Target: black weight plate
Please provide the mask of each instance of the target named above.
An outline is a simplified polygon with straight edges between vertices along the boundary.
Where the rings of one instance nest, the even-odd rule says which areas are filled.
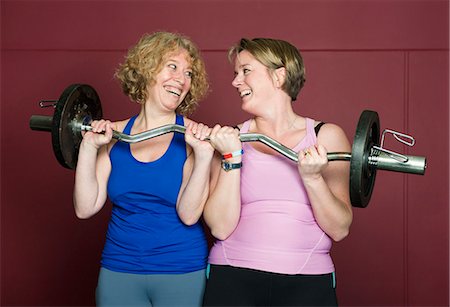
[[[378,113],[374,111],[364,110],[359,119],[353,143],[350,164],[350,196],[352,205],[356,207],[365,208],[369,203],[373,189],[376,176],[376,168],[369,165],[369,157],[371,153],[371,150],[374,145],[379,145],[380,135],[380,125]]]
[[[54,154],[61,165],[66,168],[75,169],[77,161],[79,148],[82,138],[81,131],[76,128],[76,123],[81,124],[86,117],[94,119],[102,119],[102,110],[99,97],[94,88],[85,84],[74,84],[67,87],[61,95],[56,105],[52,125],[52,142]]]

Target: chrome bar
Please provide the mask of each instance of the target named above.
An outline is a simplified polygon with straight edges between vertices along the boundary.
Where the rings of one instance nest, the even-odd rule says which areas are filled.
[[[169,124],[133,135],[127,135],[113,130],[113,138],[128,143],[135,143],[155,137],[165,134],[174,132],[185,133],[186,129],[184,126],[173,124]],[[262,134],[254,133],[243,133],[239,135],[242,142],[253,142],[257,141],[262,143],[273,149],[293,161],[298,163],[298,153],[271,138]],[[341,153],[328,153],[328,161],[342,160],[349,161],[351,158],[351,153]],[[91,131],[92,129],[90,126],[81,124],[79,128],[86,131]]]
[[[373,153],[374,155],[378,155],[379,152],[383,152],[390,156],[392,158],[400,162],[404,163],[408,162],[408,156],[394,152],[395,151],[388,150],[384,148],[375,145],[372,147]]]
[[[52,124],[53,118],[54,117],[50,116],[32,115],[29,124],[31,129],[37,131],[52,131]]]
[[[351,159],[351,153],[345,152],[329,152],[331,153],[327,153],[328,162],[329,161],[350,161]]]
[[[405,156],[408,161],[399,161],[395,159],[388,153],[384,151],[375,151],[372,149],[368,159],[368,164],[378,169],[416,174],[424,174],[426,166],[426,158],[417,156]],[[126,143],[136,143],[165,134],[174,132],[185,133],[186,127],[175,124],[169,124],[133,135],[127,135],[113,130],[113,138]],[[273,149],[294,162],[298,162],[298,154],[294,151],[269,137],[261,134],[253,133],[244,133],[239,135],[242,142],[249,142],[258,141]],[[347,152],[331,152],[327,154],[328,161],[350,161],[352,156]],[[75,129],[87,131],[92,131],[92,126],[81,124],[75,121]]]
[[[186,127],[180,125],[174,124],[169,124],[133,135],[129,135],[121,133],[122,132],[113,131],[113,138],[123,142],[130,143],[136,143],[165,134],[175,132],[181,133],[185,133]],[[240,140],[243,142],[247,142],[258,141],[266,145],[280,153],[295,162],[299,162],[298,161],[297,153],[278,142],[266,136],[261,134],[251,133],[244,133],[240,135]],[[92,127],[88,125],[79,124],[78,130],[79,129],[86,131],[91,131]]]
[[[407,161],[405,162],[392,158],[390,154],[383,151],[380,151],[378,155],[373,155],[371,154],[368,158],[368,164],[378,169],[383,170],[423,175],[425,172],[427,164],[426,163],[426,157],[404,155],[407,157]]]

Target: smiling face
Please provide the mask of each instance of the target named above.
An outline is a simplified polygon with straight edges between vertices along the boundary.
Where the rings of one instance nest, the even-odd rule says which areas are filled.
[[[165,109],[173,111],[177,108],[187,95],[191,87],[192,75],[192,70],[189,56],[186,50],[182,49],[177,52],[168,55],[163,64],[160,72],[155,76],[154,81],[148,88],[148,97],[147,101],[160,104]]]
[[[244,49],[236,56],[234,68],[235,72],[235,77],[232,82],[232,84],[237,90],[242,100],[242,109],[255,115],[258,109],[259,109],[274,97],[276,88],[275,83],[275,78],[274,74],[270,73],[269,69],[257,60],[256,60],[254,56]]]

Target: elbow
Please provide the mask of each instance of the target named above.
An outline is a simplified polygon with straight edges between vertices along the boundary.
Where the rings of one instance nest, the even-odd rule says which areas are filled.
[[[349,234],[349,230],[347,227],[347,229],[339,231],[339,232],[334,233],[330,236],[333,241],[335,242],[339,242],[346,238]]]
[[[74,204],[75,214],[78,219],[87,219],[93,216],[96,213],[92,210],[89,210],[87,207],[81,206],[79,202],[76,201],[76,199],[74,199]]]
[[[188,226],[192,226],[198,222],[198,218],[181,218],[180,216],[180,218],[184,225]]]
[[[85,220],[83,219],[88,219],[93,216],[93,214],[85,211],[75,209],[75,214],[78,219],[80,219]]]
[[[227,239],[230,235],[230,233],[215,231],[211,231],[212,236],[218,240],[222,241]]]
[[[178,212],[178,215],[183,224],[187,226],[191,226],[197,223],[200,217],[200,215],[196,214],[188,214],[180,212]]]
[[[350,229],[351,221],[350,221],[347,223],[343,224],[337,229],[332,233],[330,235],[331,239],[336,242],[339,242],[346,238],[349,234],[350,233]]]
[[[350,231],[350,227],[352,223],[353,219],[353,214],[351,210],[350,209],[349,213],[346,218],[342,218],[340,223],[335,227],[337,227],[330,236],[333,241],[338,242],[342,241],[344,239],[349,235]]]
[[[212,236],[218,240],[222,241],[225,240],[233,233],[234,229],[235,228],[231,229],[224,227],[216,227],[210,229]]]

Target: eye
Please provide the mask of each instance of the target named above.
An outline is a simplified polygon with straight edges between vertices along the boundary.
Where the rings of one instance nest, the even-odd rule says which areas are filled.
[[[244,68],[243,71],[244,75],[248,74],[251,70],[247,68]]]
[[[191,71],[186,71],[185,74],[188,78],[192,78],[193,74],[193,72]]]
[[[174,64],[168,64],[168,67],[172,69],[172,70],[176,70],[177,66]]]

